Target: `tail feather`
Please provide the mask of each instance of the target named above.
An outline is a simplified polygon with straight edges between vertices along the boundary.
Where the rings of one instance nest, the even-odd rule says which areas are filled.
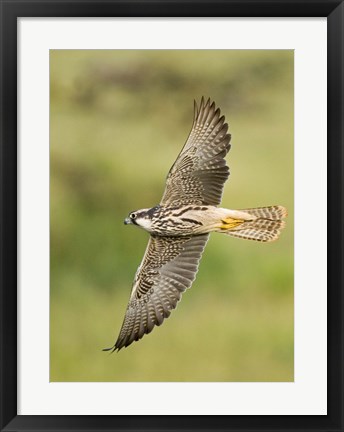
[[[281,206],[273,206],[269,207],[263,207],[251,209],[239,210],[247,215],[253,216],[251,220],[246,217],[244,219],[224,219],[225,224],[221,226],[221,232],[234,237],[264,242],[270,242],[278,239],[282,229],[285,227],[285,222],[281,219],[287,216],[287,210]]]
[[[242,211],[254,216],[258,218],[260,218],[272,220],[279,220],[286,217],[287,215],[287,210],[285,207],[281,206],[270,206],[268,207],[262,207],[247,209],[242,210]]]
[[[285,222],[281,220],[277,220],[257,219],[258,220],[244,222],[236,229],[227,231],[226,233],[234,237],[264,242],[270,242],[278,239],[281,232],[285,225]]]

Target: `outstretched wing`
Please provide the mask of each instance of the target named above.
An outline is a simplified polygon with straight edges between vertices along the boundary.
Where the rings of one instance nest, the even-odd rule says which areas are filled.
[[[159,326],[168,317],[179,301],[183,292],[190,287],[197,273],[199,261],[209,236],[209,233],[191,237],[165,237],[151,236],[143,260],[136,273],[128,306],[119,336],[113,348],[108,349],[115,351],[127,346],[151,332],[155,325]]]
[[[171,168],[167,177],[165,191],[161,201],[161,205],[172,205],[195,204],[216,205],[220,204],[224,184],[229,175],[229,170],[226,164],[225,157],[230,148],[230,134],[227,134],[228,126],[223,115],[221,116],[219,108],[216,109],[215,104],[210,102],[210,98],[205,104],[202,96],[199,111],[195,102],[193,126],[189,136],[182,150]]]

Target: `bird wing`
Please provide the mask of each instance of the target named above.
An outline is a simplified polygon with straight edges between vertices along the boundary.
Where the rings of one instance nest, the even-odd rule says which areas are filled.
[[[215,107],[215,103],[208,100],[205,104],[202,96],[199,111],[196,102],[194,105],[194,119],[191,131],[187,140],[184,146],[170,170],[167,177],[165,190],[161,201],[161,205],[172,205],[195,204],[216,205],[220,204],[224,184],[229,175],[229,169],[226,164],[225,157],[230,148],[230,134],[227,134],[228,126],[223,115],[221,116],[220,109]]]
[[[108,350],[119,350],[142,338],[146,334],[150,333],[155,325],[160,326],[165,318],[169,317],[171,310],[175,308],[183,292],[190,287],[197,273],[199,261],[209,236],[209,233],[191,237],[169,237],[151,236],[147,246],[143,260],[136,273],[128,306],[119,336],[114,346]]]

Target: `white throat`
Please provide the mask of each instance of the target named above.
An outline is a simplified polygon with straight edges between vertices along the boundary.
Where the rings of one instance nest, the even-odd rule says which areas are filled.
[[[142,218],[141,220],[141,218],[137,220],[137,225],[138,225],[144,229],[148,231],[150,231],[151,225],[152,225],[152,221],[150,219]]]

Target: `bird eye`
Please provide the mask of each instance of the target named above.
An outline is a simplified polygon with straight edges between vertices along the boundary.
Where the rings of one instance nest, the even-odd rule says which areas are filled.
[[[136,214],[135,213],[131,213],[130,216],[131,219],[136,219]]]

